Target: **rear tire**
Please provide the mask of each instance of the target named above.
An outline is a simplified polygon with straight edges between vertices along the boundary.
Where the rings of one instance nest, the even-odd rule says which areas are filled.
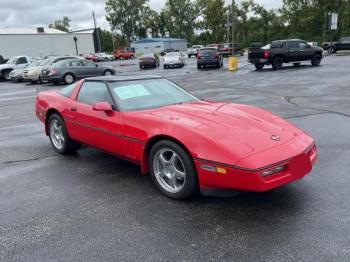
[[[111,70],[107,70],[104,72],[104,76],[108,76],[113,75],[113,72]]]
[[[160,192],[169,197],[175,199],[186,199],[193,195],[198,189],[198,180],[195,166],[191,157],[183,147],[169,140],[162,140],[155,144],[152,148],[149,155],[149,160],[150,174],[153,182]]]
[[[202,69],[202,65],[197,64],[197,69],[200,69],[198,70]]]
[[[312,66],[319,66],[321,62],[321,55],[317,54],[315,54],[311,61]]]
[[[55,151],[61,154],[66,154],[71,153],[79,149],[81,146],[80,144],[70,139],[67,132],[64,121],[58,114],[52,114],[47,121],[48,125],[49,135],[50,141]]]
[[[259,70],[263,69],[264,65],[264,64],[259,63],[255,63],[255,67],[258,71]]]
[[[283,66],[283,59],[281,57],[278,57],[274,58],[272,65],[272,66],[274,70],[278,70],[282,68]]]

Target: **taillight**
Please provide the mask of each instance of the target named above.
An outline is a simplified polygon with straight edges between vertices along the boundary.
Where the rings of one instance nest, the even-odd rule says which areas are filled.
[[[265,50],[264,54],[264,58],[267,59],[270,57],[270,51],[266,50]]]
[[[219,59],[219,55],[217,54],[216,53],[213,57],[213,58],[218,59]]]

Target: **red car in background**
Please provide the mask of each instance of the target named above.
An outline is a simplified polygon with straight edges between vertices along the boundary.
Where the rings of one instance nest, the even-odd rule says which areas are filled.
[[[129,50],[115,50],[114,55],[115,59],[133,59],[135,57],[135,53]]]
[[[36,116],[44,123],[46,132],[54,149],[63,154],[79,149],[81,144],[95,147],[140,165],[143,173],[149,173],[156,187],[167,196],[177,199],[184,199],[194,194],[199,188],[202,192],[216,190],[234,189],[253,191],[268,191],[302,178],[312,170],[317,158],[317,151],[314,139],[297,127],[274,114],[252,106],[220,102],[211,102],[200,100],[177,85],[164,78],[155,76],[106,76],[86,79],[57,91],[48,91],[39,93],[36,100]]]
[[[79,55],[81,56],[88,60],[95,62],[99,62],[100,60],[100,58],[94,54],[88,53],[87,54],[83,54]]]

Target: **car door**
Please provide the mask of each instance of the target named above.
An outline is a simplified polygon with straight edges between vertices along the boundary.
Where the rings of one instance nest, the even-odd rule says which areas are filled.
[[[301,61],[301,56],[302,56],[300,52],[299,46],[297,41],[289,41],[286,43],[287,45],[289,59],[287,59],[291,62]]]
[[[298,41],[298,46],[300,53],[301,61],[311,60],[313,57],[313,50],[310,45],[303,41]]]
[[[87,61],[82,61],[84,69],[84,77],[90,77],[100,75],[102,75],[102,71],[100,74],[101,69],[93,62],[89,61],[85,60]]]
[[[113,106],[113,101],[106,85],[104,82],[96,81],[85,81],[81,87],[78,95],[76,101],[72,102],[69,109],[69,120],[70,122],[68,132],[73,138],[83,143],[117,155],[123,155],[124,151],[122,131],[123,125],[123,113],[116,110],[110,112],[98,111],[93,110],[94,103],[103,102],[108,102]]]

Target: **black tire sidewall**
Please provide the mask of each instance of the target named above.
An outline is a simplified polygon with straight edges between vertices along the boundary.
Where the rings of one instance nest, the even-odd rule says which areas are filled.
[[[283,59],[280,57],[276,57],[275,59],[274,57],[273,64],[273,69],[278,70],[282,68],[283,64]],[[278,63],[281,62],[280,64]]]
[[[108,71],[109,72],[111,76],[112,74],[113,76],[113,72],[110,70],[105,70],[104,73],[104,77]]]
[[[313,66],[319,66],[321,62],[321,56],[317,54],[315,55],[314,56],[311,62]]]
[[[157,189],[167,196],[174,199],[185,199],[191,196],[197,191],[198,187],[198,181],[197,174],[195,166],[191,157],[183,147],[171,141],[167,140],[162,140],[155,144],[152,148],[150,152],[148,162],[149,160],[150,174],[151,178]],[[162,187],[158,182],[155,176],[153,169],[153,160],[156,153],[163,148],[169,148],[176,152],[181,159],[185,167],[186,177],[185,184],[182,190],[176,193],[171,193],[162,188]]]

